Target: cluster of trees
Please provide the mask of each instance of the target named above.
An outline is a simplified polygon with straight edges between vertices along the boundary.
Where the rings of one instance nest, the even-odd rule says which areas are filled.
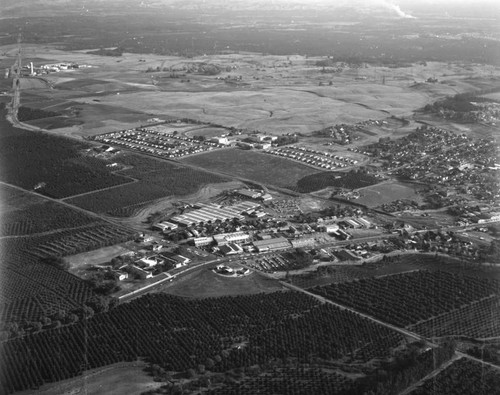
[[[107,56],[118,57],[122,56],[123,52],[124,52],[124,48],[119,47],[112,49],[101,48],[93,51],[89,51],[86,53],[94,55]]]
[[[424,107],[424,111],[438,114],[445,118],[463,122],[476,122],[481,119],[482,115],[481,113],[485,111],[482,107],[475,103],[495,103],[495,100],[482,97],[477,93],[462,93],[438,101],[432,104],[429,104]],[[498,110],[494,111],[494,115],[498,116],[499,114]]]
[[[57,268],[57,269],[64,270],[68,270],[70,269],[70,265],[68,261],[62,257],[58,256],[50,256],[42,258],[40,260],[42,263],[50,265]]]
[[[306,267],[312,264],[314,258],[311,254],[307,252],[302,248],[297,248],[293,251],[283,253],[282,255],[289,263],[288,269],[298,269]]]
[[[60,116],[61,114],[56,112],[39,109],[20,106],[18,109],[18,115],[17,113],[18,120],[22,122],[39,119],[51,117]]]
[[[415,395],[433,394],[448,395],[463,394],[486,395],[500,394],[500,376],[497,369],[490,366],[473,361],[467,358],[461,358],[436,376],[431,379],[427,380],[420,386],[411,393]]]
[[[277,137],[279,138],[276,140],[276,144],[279,146],[287,145],[297,143],[299,140],[298,136],[294,135],[282,135]]]

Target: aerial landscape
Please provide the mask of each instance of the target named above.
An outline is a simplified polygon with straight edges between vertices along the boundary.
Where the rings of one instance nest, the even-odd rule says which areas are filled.
[[[0,395],[152,394],[193,395],[239,394],[500,395],[500,4],[493,0],[269,0],[0,0]]]

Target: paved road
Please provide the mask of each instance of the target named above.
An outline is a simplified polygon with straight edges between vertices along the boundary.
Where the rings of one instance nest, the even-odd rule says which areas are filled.
[[[165,282],[170,281],[184,275],[192,270],[199,269],[207,265],[215,263],[224,263],[228,261],[228,259],[216,259],[204,262],[198,264],[187,267],[183,270],[172,275],[169,275],[162,279],[154,283],[149,284],[136,290],[130,292],[117,298],[122,302],[128,301],[132,299],[141,295],[147,291],[150,291],[164,284]]]

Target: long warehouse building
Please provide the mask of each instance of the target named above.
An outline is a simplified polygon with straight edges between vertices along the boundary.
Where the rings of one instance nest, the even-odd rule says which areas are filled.
[[[252,211],[261,206],[257,203],[245,201],[233,206],[221,206],[213,204],[198,204],[199,209],[177,216],[171,218],[172,221],[185,226],[192,226],[211,221],[212,222],[219,220],[222,221],[226,221],[235,218],[242,220],[244,218],[242,214],[246,212]]]

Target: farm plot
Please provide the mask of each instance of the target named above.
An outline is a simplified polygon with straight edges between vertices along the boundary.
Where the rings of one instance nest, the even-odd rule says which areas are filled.
[[[347,173],[341,172],[321,172],[306,176],[298,180],[297,185],[298,192],[307,193],[317,191],[329,187],[343,188],[352,190],[364,187],[378,183],[380,180],[370,175],[356,172],[351,172]]]
[[[234,149],[235,150],[227,150],[211,153],[202,154],[182,159],[183,162],[206,169],[228,174],[232,176],[248,179],[265,184],[273,185],[284,188],[295,189],[297,181],[303,177],[313,174],[315,170],[307,166],[285,159],[280,158],[251,151]]]
[[[62,204],[57,203],[42,196],[33,194],[5,185],[0,185],[0,194],[2,198],[2,205],[0,212],[2,219],[0,226],[0,236],[27,236],[19,239],[25,244],[35,248],[32,253],[41,245],[37,240],[42,240],[39,237],[44,235],[43,239],[56,238],[65,234],[84,234],[96,236],[95,243],[99,244],[106,241],[98,237],[99,233],[106,234],[109,241],[130,232],[108,224],[100,219]],[[67,255],[64,251],[57,255]],[[70,241],[65,238],[66,243]]]
[[[188,300],[164,294],[151,294],[121,305],[110,311],[76,324],[4,342],[0,360],[0,375],[3,394],[27,388],[39,387],[43,383],[61,380],[78,375],[85,369],[92,369],[122,361],[132,361],[144,357],[168,371],[182,372],[202,364],[214,372],[224,372],[233,369],[267,364],[278,358],[293,358],[299,363],[309,363],[313,358],[328,361],[348,358],[355,363],[365,363],[375,358],[390,358],[390,349],[404,344],[403,336],[352,313],[318,301],[300,293],[288,291],[244,296]],[[155,322],[155,325],[144,325],[144,322]]]
[[[30,237],[25,243],[24,249],[32,255],[42,258],[53,256],[64,256],[77,254],[79,253],[130,240],[134,237],[134,232],[124,228],[118,227],[104,222],[102,223],[97,223],[81,228],[69,230],[65,230],[41,236]]]
[[[61,312],[68,313],[86,304],[97,300],[97,296],[89,285],[79,278],[62,270],[42,262],[41,258],[56,256],[62,256],[81,252],[130,239],[134,235],[120,228],[105,224],[106,225],[95,225],[86,229],[59,232],[37,237],[23,237],[2,241],[2,257],[0,292],[1,322],[19,322],[24,320],[30,322],[38,321],[43,317],[50,317]]]
[[[133,167],[119,173],[128,177],[137,178],[138,182],[70,199],[66,202],[91,211],[119,216],[123,216],[129,213],[133,213],[135,209],[143,207],[145,203],[169,196],[185,196],[195,192],[206,184],[228,181],[222,177],[181,165],[131,154],[115,158],[122,164]]]
[[[80,212],[51,201],[42,201],[39,203],[33,204],[27,207],[6,212],[2,216],[2,222],[0,226],[0,236],[11,236],[28,235],[61,229],[81,227],[93,223],[96,219]]]
[[[93,249],[131,239],[135,233],[125,228],[116,226],[38,195],[34,195],[8,186],[2,186],[0,190],[6,201],[1,210],[3,219],[0,229],[0,235],[17,237],[3,239],[0,247],[1,259],[0,309],[2,313],[1,322],[35,322],[43,317],[50,317],[62,311],[69,312],[95,301],[97,297],[90,286],[78,278],[40,261],[44,258],[64,256]]]
[[[488,365],[473,361],[466,358],[461,358],[434,377],[425,381],[422,385],[410,393],[412,395],[424,395],[428,394],[451,395],[461,394],[466,395],[496,395],[500,394],[500,371]]]
[[[80,158],[79,151],[88,147],[84,144],[56,136],[26,131],[14,128],[4,119],[0,124],[0,156],[2,160],[2,166],[0,166],[0,180],[31,190],[36,188],[37,192],[53,197],[60,198],[87,192],[111,186],[130,182],[131,180],[123,176],[113,174],[102,161],[84,162],[75,160]]]
[[[313,288],[311,291],[332,300],[349,306],[398,326],[405,327],[464,306],[481,299],[499,293],[500,289],[498,280],[482,279],[439,271],[432,272],[426,271],[415,271],[412,272],[377,278],[362,279],[352,282]]]
[[[29,264],[20,268],[10,265],[3,267],[0,282],[2,289],[0,307],[0,319],[2,323],[19,322],[35,322],[45,317],[54,317],[62,312],[68,313],[76,310],[88,303],[96,302],[98,298],[89,285],[80,279],[62,270],[43,264]]]
[[[429,338],[456,335],[465,336],[473,338],[479,338],[500,337],[500,299],[497,297],[492,297],[471,304],[436,317],[410,327],[411,330]]]

